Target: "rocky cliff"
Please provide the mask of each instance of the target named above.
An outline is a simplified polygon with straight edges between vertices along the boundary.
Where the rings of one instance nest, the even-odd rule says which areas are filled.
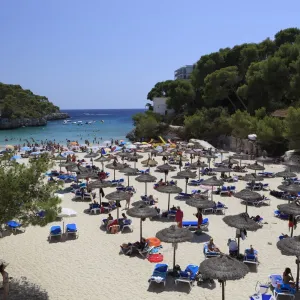
[[[25,126],[25,127],[40,126],[44,126],[47,124],[47,120],[44,118],[31,119],[27,118],[18,119],[14,119],[0,118],[0,130],[7,129],[12,129],[19,128]]]
[[[60,113],[53,113],[46,116],[42,118],[20,118],[12,119],[4,118],[0,118],[0,130],[10,129],[14,129],[22,127],[26,127],[43,126],[47,125],[47,121],[57,120],[66,119],[70,117],[67,113],[63,113],[59,112]]]
[[[66,113],[58,112],[56,113],[52,113],[46,116],[46,118],[48,121],[55,120],[61,120],[66,119],[71,117]]]

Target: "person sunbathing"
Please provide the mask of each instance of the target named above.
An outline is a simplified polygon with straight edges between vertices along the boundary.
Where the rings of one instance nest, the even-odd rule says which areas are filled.
[[[292,275],[291,270],[290,268],[286,268],[284,272],[283,273],[283,283],[288,285],[292,287],[296,286],[295,285],[294,279]]]
[[[210,240],[207,245],[208,247],[208,252],[220,252],[219,248],[214,244],[213,239],[214,238],[210,238]]]

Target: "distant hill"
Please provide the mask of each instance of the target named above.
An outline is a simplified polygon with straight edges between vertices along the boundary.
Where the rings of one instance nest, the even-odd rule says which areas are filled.
[[[31,91],[27,89],[23,89],[20,85],[5,84],[0,82],[0,104],[1,118],[13,119],[34,118],[41,118],[45,117],[50,114],[59,113],[59,108],[49,101],[47,97],[43,96],[36,95]]]

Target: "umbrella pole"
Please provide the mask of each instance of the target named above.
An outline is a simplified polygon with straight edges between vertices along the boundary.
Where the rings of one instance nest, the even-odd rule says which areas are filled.
[[[291,229],[291,237],[293,237],[293,235],[294,225]]]
[[[145,182],[145,196],[147,196],[147,182]]]
[[[225,300],[225,290],[224,281],[222,281],[222,300]]]
[[[116,201],[117,206],[117,215],[118,225],[119,223],[119,205],[118,204],[120,203],[117,203],[119,201]]]
[[[142,242],[142,218],[140,218],[140,242]]]
[[[63,221],[63,235],[64,233],[64,226],[65,228],[64,223],[64,218]]]
[[[168,201],[168,210],[169,212],[170,204],[170,194],[169,192]]]
[[[178,245],[174,245],[173,248],[174,248],[173,257],[173,272],[175,268],[175,264],[176,252],[176,246]]]
[[[213,187],[212,185],[211,196],[211,201],[213,201]]]
[[[296,260],[297,264],[297,268],[296,281],[296,289],[298,292],[299,288],[299,258],[298,256]]]
[[[187,190],[188,182],[186,179],[186,183],[185,192],[187,195]]]
[[[248,205],[248,201],[246,199],[246,212],[247,214]]]
[[[198,168],[198,179],[200,182],[200,168]]]
[[[100,208],[102,204],[101,190],[99,187],[99,194],[100,204]]]
[[[240,233],[238,236],[238,256],[240,253]]]
[[[129,174],[128,176],[128,188],[129,186]]]
[[[115,179],[115,168],[114,170],[114,181]]]
[[[165,171],[165,182],[167,182],[167,175]]]

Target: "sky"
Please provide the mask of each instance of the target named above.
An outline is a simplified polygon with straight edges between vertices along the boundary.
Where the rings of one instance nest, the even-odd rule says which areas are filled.
[[[72,109],[143,108],[146,103],[147,94],[157,82],[174,78],[174,71],[181,66],[194,63],[203,55],[228,47],[247,42],[259,42],[268,37],[272,38],[279,30],[290,27],[300,27],[300,1],[264,0],[241,1],[233,0],[222,1],[178,0],[113,0],[109,1],[99,0],[53,0],[49,1],[33,0],[0,0],[0,82],[20,85],[24,88],[32,90],[36,94],[47,96],[49,100],[63,109]]]

